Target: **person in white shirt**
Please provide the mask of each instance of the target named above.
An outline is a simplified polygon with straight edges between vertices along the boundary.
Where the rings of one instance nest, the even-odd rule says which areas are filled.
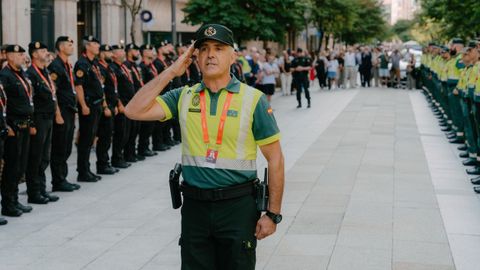
[[[348,79],[349,83],[351,89],[352,88],[356,87],[357,74],[356,65],[356,56],[354,50],[354,48],[350,46],[348,49],[348,51],[345,55],[345,65],[346,79]],[[345,84],[346,86],[346,81]]]
[[[338,60],[332,55],[329,56],[329,61],[327,67],[328,87],[329,91],[331,88],[335,89],[336,80],[339,66]]]
[[[276,81],[275,78],[278,73],[279,75],[279,69],[276,63],[275,62],[275,56],[271,54],[267,55],[267,61],[263,63],[262,64],[261,69],[262,75],[262,79],[261,81],[262,87],[261,91],[267,96],[267,99],[270,103],[271,99],[271,96],[274,94],[275,90],[275,85]]]

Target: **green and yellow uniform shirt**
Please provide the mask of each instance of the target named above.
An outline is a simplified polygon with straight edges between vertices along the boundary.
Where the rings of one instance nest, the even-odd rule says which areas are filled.
[[[264,94],[232,77],[227,87],[216,93],[211,92],[202,82],[191,87],[185,87],[172,90],[156,99],[166,113],[166,118],[161,121],[177,117],[180,123],[182,138],[182,151],[183,177],[186,183],[192,186],[205,189],[220,188],[244,183],[257,177],[256,163],[257,153],[257,147],[273,143],[280,139],[280,133],[271,108]],[[216,144],[219,124],[228,92],[233,93],[224,126],[223,140],[220,146]],[[201,91],[205,91],[205,98],[209,146],[205,142],[203,136],[200,97]],[[218,152],[218,158],[214,168],[205,163],[207,151],[212,148]]]

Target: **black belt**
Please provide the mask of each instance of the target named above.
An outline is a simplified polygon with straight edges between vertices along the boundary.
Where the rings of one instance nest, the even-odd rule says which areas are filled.
[[[242,184],[224,188],[214,189],[201,189],[196,187],[190,186],[183,182],[180,188],[184,196],[191,199],[203,201],[218,201],[232,199],[249,195],[255,194],[257,182],[259,181],[257,180]]]

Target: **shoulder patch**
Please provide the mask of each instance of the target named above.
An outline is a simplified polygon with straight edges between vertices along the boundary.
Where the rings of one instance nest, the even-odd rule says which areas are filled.
[[[75,73],[78,78],[82,78],[84,76],[84,72],[83,71],[79,69],[80,70],[75,71],[77,72]]]
[[[55,73],[54,72],[50,73],[50,76],[53,81],[56,81],[58,77],[59,76]]]

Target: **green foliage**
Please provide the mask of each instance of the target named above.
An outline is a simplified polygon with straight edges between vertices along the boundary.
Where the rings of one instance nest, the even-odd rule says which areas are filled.
[[[303,28],[305,24],[304,15],[308,5],[306,1],[288,0],[190,0],[183,10],[186,14],[184,22],[194,25],[209,23],[218,23],[228,26],[235,34],[237,41],[253,39],[268,40],[280,42],[284,42],[284,35],[287,31],[291,31]]]
[[[480,30],[477,25],[480,25],[480,1],[476,0],[422,0],[422,13],[419,15],[421,20],[424,25],[428,23],[433,24],[438,24],[439,26],[441,39],[450,39],[454,37],[460,37],[466,39],[475,37],[479,34]]]
[[[384,37],[387,32],[386,22],[383,17],[383,11],[380,3],[375,0],[312,0],[313,7],[312,20],[321,31],[327,33],[332,33],[349,44],[365,42],[370,42],[375,38],[380,39]]]
[[[395,35],[401,40],[404,42],[411,40],[413,37],[411,33],[411,31],[415,25],[415,21],[409,20],[400,20],[394,25],[393,25],[391,30],[393,33]]]

